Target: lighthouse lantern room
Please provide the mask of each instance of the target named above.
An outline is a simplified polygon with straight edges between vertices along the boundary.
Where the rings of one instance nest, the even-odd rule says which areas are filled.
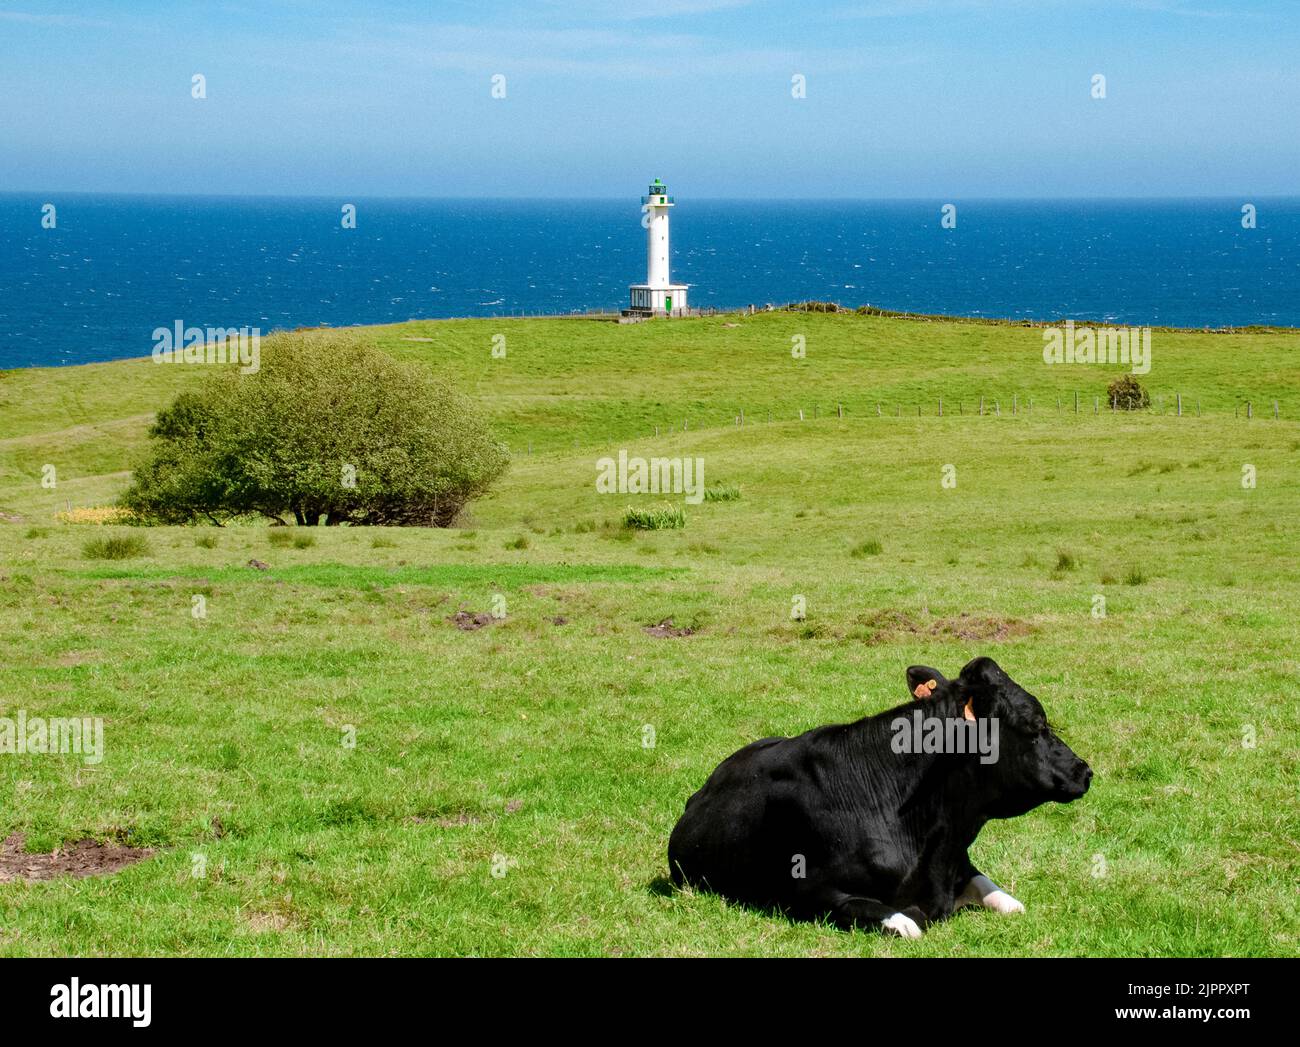
[[[678,316],[687,314],[687,297],[688,285],[671,283],[670,274],[669,212],[674,205],[674,199],[660,180],[656,179],[642,198],[643,224],[647,231],[647,275],[645,283],[630,285],[630,313],[651,316]]]

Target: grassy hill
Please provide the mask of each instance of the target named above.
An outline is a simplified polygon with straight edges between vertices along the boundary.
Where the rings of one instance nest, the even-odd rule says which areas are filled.
[[[316,529],[305,547],[273,543],[268,527],[147,529],[147,554],[117,562],[85,558],[87,541],[111,529],[57,522],[60,509],[109,504],[124,485],[152,413],[204,369],[137,361],[0,375],[0,716],[103,716],[107,756],[92,766],[72,756],[0,755],[0,836],[22,832],[29,852],[89,837],[154,848],[155,856],[107,878],[0,883],[0,953],[1073,954],[1291,954],[1298,953],[1296,626],[1300,605],[1300,332],[1153,332],[1150,413],[1092,412],[1118,367],[1046,366],[1035,327],[883,317],[778,313],[620,326],[583,320],[426,321],[367,330],[390,352],[426,362],[484,405],[516,455],[504,482],[455,531]],[[953,671],[976,653],[990,654],[1039,698],[1098,777],[1085,800],[987,827],[971,852],[975,863],[1028,906],[1023,918],[965,912],[914,943],[788,923],[664,887],[666,838],[684,802],[718,761],[750,740],[877,712],[905,699],[903,667],[918,661]],[[618,453],[702,456],[707,483],[739,487],[739,500],[689,505],[682,531],[629,532],[618,525],[625,507],[664,499],[596,493],[596,459]],[[488,612],[502,599],[507,617],[474,630],[457,627],[456,611]],[[690,635],[653,636],[645,628],[670,618]],[[39,484],[52,463],[58,487]]]

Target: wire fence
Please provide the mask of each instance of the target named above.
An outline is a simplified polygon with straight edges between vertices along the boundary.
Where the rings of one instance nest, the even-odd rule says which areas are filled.
[[[871,418],[1027,418],[1035,416],[1103,416],[1185,418],[1202,418],[1201,400],[1180,395],[1154,397],[1149,407],[1127,408],[1116,399],[1107,404],[1104,397],[1077,393],[1053,397],[1046,404],[1013,393],[1009,399],[994,397],[947,400],[941,397],[926,403],[915,401],[906,405],[900,401],[843,401],[827,407],[819,403],[801,407],[762,408],[756,411],[741,408],[721,419],[715,414],[684,414],[681,419],[653,426],[653,430],[620,437],[607,437],[601,444],[696,431],[710,431],[774,423]],[[1244,399],[1233,404],[1233,417],[1242,420],[1286,421],[1280,399],[1257,402]],[[1205,417],[1227,417],[1225,410],[1205,413]],[[526,444],[526,454],[534,453],[532,441]],[[579,438],[573,438],[573,449],[581,446]]]

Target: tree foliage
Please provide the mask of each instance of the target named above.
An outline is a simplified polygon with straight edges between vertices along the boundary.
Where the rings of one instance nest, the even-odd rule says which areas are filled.
[[[1150,407],[1150,397],[1148,392],[1132,374],[1126,374],[1111,382],[1107,388],[1107,397],[1117,410],[1131,410],[1144,409]]]
[[[152,427],[149,452],[140,463],[122,503],[145,518],[165,523],[216,522],[251,514],[306,526],[325,524],[447,526],[470,500],[482,495],[507,467],[508,454],[474,406],[421,366],[396,359],[350,334],[311,339],[277,334],[262,342],[260,370],[246,375],[226,368],[161,411]]]

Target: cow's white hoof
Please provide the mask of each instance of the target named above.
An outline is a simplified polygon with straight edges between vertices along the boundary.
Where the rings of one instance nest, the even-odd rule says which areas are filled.
[[[982,899],[983,906],[1002,914],[1024,913],[1025,907],[1021,902],[1000,889],[996,889]]]
[[[895,913],[882,921],[883,927],[903,938],[910,939],[920,939],[924,934],[915,921],[902,913]]]

